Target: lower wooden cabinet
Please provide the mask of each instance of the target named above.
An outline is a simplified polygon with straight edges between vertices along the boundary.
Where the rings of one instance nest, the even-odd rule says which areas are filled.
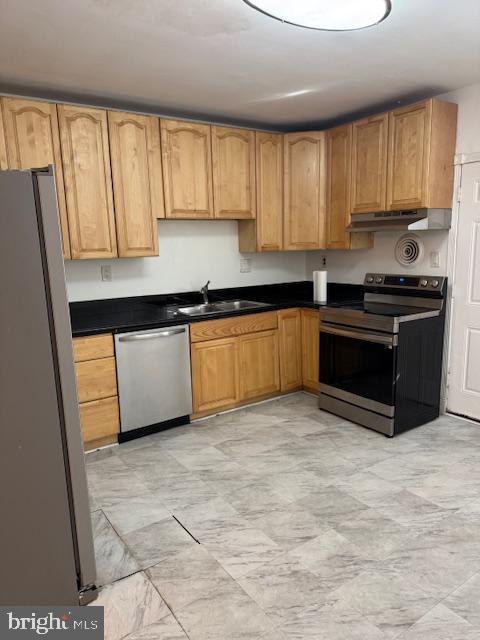
[[[114,349],[113,334],[99,334],[97,335],[87,336],[74,338],[73,343],[74,359],[75,363],[91,360],[107,358],[114,356]]]
[[[312,309],[301,309],[302,331],[302,375],[303,387],[308,390],[317,393],[319,388],[319,311]]]
[[[280,387],[282,392],[292,391],[302,387],[302,332],[301,311],[298,309],[289,309],[278,312],[279,347],[280,369]]]
[[[314,309],[293,309],[274,311],[201,322],[192,324],[190,329],[193,403],[194,417],[199,417],[270,397],[304,388],[315,393],[318,389],[319,312]]]
[[[73,345],[81,426],[84,445],[86,450],[113,443],[117,441],[120,428],[119,415],[119,408],[113,340],[112,333],[92,336],[74,338]]]
[[[193,397],[193,409],[195,414],[200,414],[204,412],[212,412],[234,406],[238,403],[240,398],[239,369],[239,359],[238,338],[232,337],[191,344],[192,389]]]
[[[239,338],[240,365],[240,397],[242,401],[264,397],[274,394],[280,390],[278,335],[278,330],[271,330],[250,335],[246,335]]]
[[[79,404],[81,426],[84,445],[86,450],[109,444],[116,442],[119,429],[119,409],[118,398],[116,397],[106,398]]]
[[[112,397],[117,395],[116,366],[114,356],[108,358],[98,359],[76,363],[77,387],[78,399],[80,403],[98,399]]]

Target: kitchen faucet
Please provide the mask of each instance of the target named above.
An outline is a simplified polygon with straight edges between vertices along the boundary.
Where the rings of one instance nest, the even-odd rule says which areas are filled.
[[[210,283],[210,280],[208,280],[206,284],[200,289],[200,292],[203,296],[204,304],[209,304],[208,293],[208,287]]]

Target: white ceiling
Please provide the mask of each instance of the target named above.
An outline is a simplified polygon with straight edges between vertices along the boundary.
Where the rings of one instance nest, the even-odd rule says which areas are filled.
[[[355,32],[335,33],[315,31],[287,25],[256,12],[241,0],[0,0],[0,91],[107,105],[175,115],[283,129],[322,125],[356,114],[373,112],[407,100],[438,94],[480,81],[480,0],[394,0],[390,18],[376,27]]]

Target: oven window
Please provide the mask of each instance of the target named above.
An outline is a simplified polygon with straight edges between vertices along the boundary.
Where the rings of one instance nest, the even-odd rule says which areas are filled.
[[[394,404],[395,392],[396,348],[359,339],[320,332],[320,382],[334,387],[341,390],[391,406]]]

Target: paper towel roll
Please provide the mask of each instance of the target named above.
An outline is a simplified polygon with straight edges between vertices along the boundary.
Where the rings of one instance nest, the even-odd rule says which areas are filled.
[[[320,271],[313,271],[314,302],[321,303],[327,302],[327,270],[322,270]]]

